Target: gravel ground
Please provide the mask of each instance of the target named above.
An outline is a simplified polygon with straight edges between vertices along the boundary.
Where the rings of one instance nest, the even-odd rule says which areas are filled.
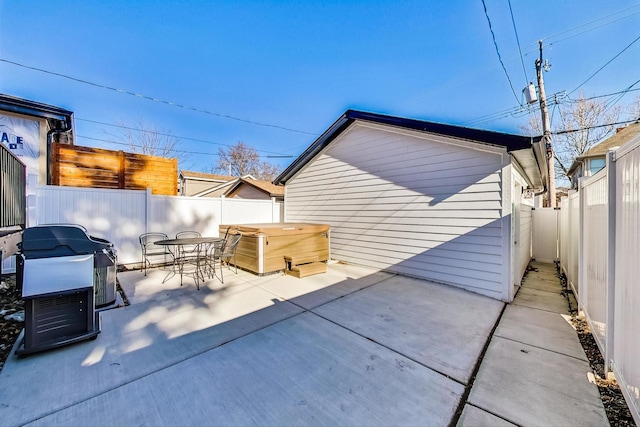
[[[24,304],[19,293],[15,287],[15,275],[5,276],[0,280],[0,371],[12,349],[13,345],[24,326],[24,320],[15,320],[13,314],[24,311]]]
[[[596,343],[585,320],[573,315],[572,322],[577,331],[579,339],[590,362],[591,367],[594,373],[603,403],[611,426],[636,426],[622,394],[619,386],[615,380],[608,380],[603,377],[604,362]],[[13,319],[11,315],[24,310],[24,304],[19,293],[15,288],[15,275],[3,276],[0,282],[0,371],[11,351],[16,339],[24,326],[24,321]]]
[[[611,426],[635,426],[635,423],[617,382],[615,379],[605,379],[604,370],[604,360],[601,354],[594,338],[585,319],[574,315],[572,321],[589,362],[595,376],[597,385]]]

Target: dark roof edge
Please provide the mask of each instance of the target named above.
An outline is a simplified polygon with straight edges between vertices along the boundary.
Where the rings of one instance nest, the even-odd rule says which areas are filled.
[[[28,115],[37,117],[50,118],[67,121],[70,126],[73,112],[62,108],[20,98],[4,94],[0,94],[0,107],[6,111],[13,112],[19,114]]]
[[[347,110],[340,118],[280,174],[272,183],[277,184],[284,184],[309,161],[336,138],[355,120],[367,121],[414,130],[451,136],[458,138],[492,145],[505,147],[508,151],[531,148],[534,143],[540,141],[541,137],[530,137],[477,129],[386,115],[355,110]]]
[[[325,147],[330,143],[355,120],[347,117],[350,110],[344,114],[335,122],[313,143],[279,175],[272,182],[276,185],[284,184],[310,160],[314,157]]]

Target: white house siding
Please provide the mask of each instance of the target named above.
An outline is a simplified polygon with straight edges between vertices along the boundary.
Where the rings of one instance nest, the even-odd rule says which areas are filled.
[[[285,217],[287,221],[325,223],[331,224],[331,252],[334,259],[341,260],[450,284],[499,299],[505,299],[505,271],[509,271],[509,259],[504,260],[503,242],[505,225],[508,240],[510,223],[503,220],[501,177],[505,153],[504,149],[376,125],[355,123],[286,184]]]

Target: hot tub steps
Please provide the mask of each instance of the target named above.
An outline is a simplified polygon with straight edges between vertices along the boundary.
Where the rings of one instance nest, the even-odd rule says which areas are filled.
[[[285,273],[294,277],[301,278],[317,274],[325,273],[327,269],[326,263],[319,261],[318,256],[296,257],[285,256]]]

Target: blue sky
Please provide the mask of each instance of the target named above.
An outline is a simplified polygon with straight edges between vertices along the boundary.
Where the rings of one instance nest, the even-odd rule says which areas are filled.
[[[535,80],[534,60],[538,57],[538,39],[544,39],[544,56],[553,66],[544,76],[547,94],[573,90],[640,36],[640,1],[610,1],[510,0],[523,57],[519,51],[507,0],[485,0],[498,48],[517,96],[514,96],[498,58],[481,0],[419,1],[94,1],[90,0],[54,2],[0,0],[0,92],[73,110],[76,118],[76,144],[116,149],[128,148],[96,139],[113,140],[118,130],[108,124],[144,122],[181,139],[180,150],[192,152],[179,168],[208,172],[216,160],[218,147],[244,141],[263,155],[298,155],[348,108],[514,133],[528,120],[525,114],[505,114],[482,119],[489,114],[516,109],[522,100],[521,92],[528,80]],[[581,90],[587,98],[624,90],[640,79],[640,40],[627,49],[570,96],[575,99]],[[185,106],[179,107],[100,87],[110,87]],[[617,105],[629,104],[640,92],[629,92]],[[284,167],[294,159],[264,158]],[[56,73],[95,84],[86,84],[49,73]]]

